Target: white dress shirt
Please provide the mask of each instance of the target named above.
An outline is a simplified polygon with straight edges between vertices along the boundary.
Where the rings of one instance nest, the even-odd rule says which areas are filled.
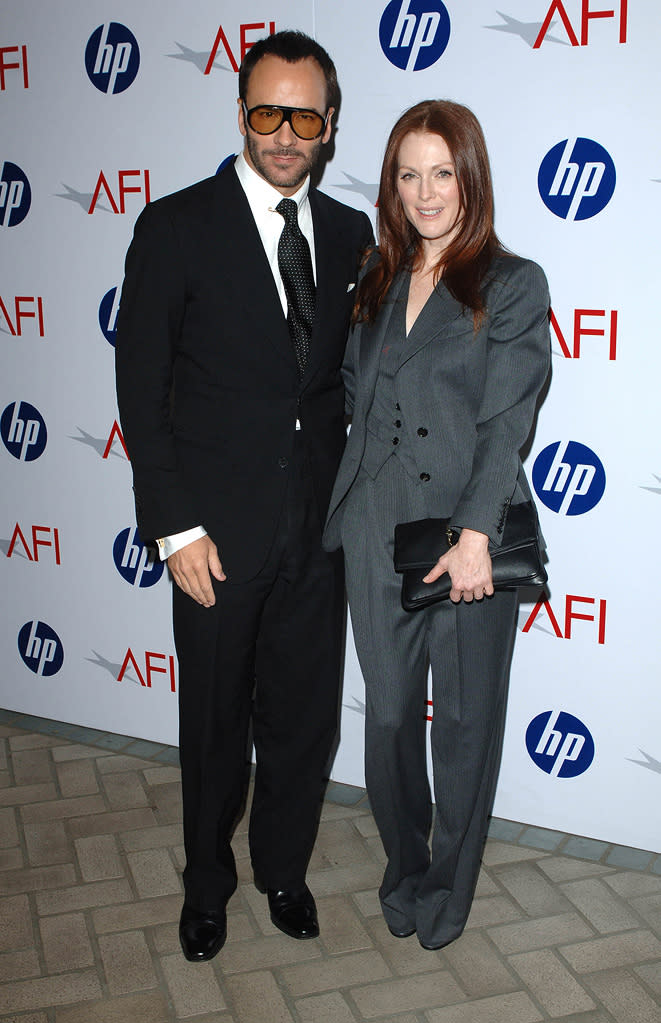
[[[236,158],[234,166],[241,185],[244,191],[257,227],[278,291],[284,315],[287,316],[287,297],[278,264],[278,245],[285,219],[275,210],[283,195],[252,169],[241,152]],[[316,281],[315,248],[311,209],[308,197],[309,176],[297,192],[287,197],[297,202],[299,227],[309,244],[313,270]],[[206,535],[206,531],[201,525],[157,540],[160,558],[164,560],[181,548]]]

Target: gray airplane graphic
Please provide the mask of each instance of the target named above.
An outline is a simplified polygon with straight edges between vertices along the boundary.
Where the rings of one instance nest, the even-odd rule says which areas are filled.
[[[191,63],[203,74],[205,70],[210,56],[210,51],[194,51],[175,40],[175,44],[179,47],[181,53],[166,54],[167,57]],[[229,71],[234,70],[229,66],[223,65],[214,60],[212,67],[214,69]]]
[[[543,22],[533,22],[529,23],[523,22],[497,11],[497,14],[504,20],[505,24],[490,26],[484,26],[485,28],[519,36],[532,48],[540,32]],[[544,37],[544,41],[554,42],[563,45],[570,45],[566,41],[549,35],[548,30]],[[550,21],[549,30],[553,28],[556,23],[555,21]]]
[[[56,197],[66,199],[79,204],[86,214],[88,213],[93,197],[93,193],[84,193],[77,191],[66,184],[62,183],[67,192],[63,193],[55,193]],[[101,210],[107,212],[111,212],[108,208],[102,205],[98,201],[95,205],[95,210]]]

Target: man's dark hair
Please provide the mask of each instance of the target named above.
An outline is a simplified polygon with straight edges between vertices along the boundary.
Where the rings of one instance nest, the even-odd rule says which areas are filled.
[[[336,68],[328,53],[313,39],[301,31],[286,30],[268,36],[257,41],[246,53],[239,70],[239,97],[245,102],[250,75],[257,63],[265,56],[273,55],[292,64],[310,58],[315,60],[324,74],[327,97],[327,107],[333,106],[337,107],[339,96]]]

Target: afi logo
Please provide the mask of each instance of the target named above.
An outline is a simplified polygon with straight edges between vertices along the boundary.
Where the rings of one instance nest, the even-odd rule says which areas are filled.
[[[8,46],[0,47],[0,91],[5,91],[6,87],[6,80],[5,75],[7,71],[12,70],[22,71],[23,89],[29,89],[27,52],[27,45],[22,45],[19,50],[18,44],[13,46]],[[16,60],[8,55],[21,53]]]
[[[99,308],[98,317],[100,328],[105,338],[111,346],[115,347],[115,343],[117,320],[121,290],[117,287],[113,287],[106,293],[101,301]]]
[[[174,656],[152,651],[146,651],[144,655],[144,675],[141,671],[137,658],[129,647],[123,661],[117,679],[118,683],[122,681],[127,670],[131,667],[136,673],[142,687],[151,688],[153,675],[164,674],[168,676],[171,692],[176,693],[175,665]],[[166,662],[167,666],[156,662]]]
[[[522,629],[523,634],[529,632],[540,612],[544,610],[557,638],[572,639],[572,621],[585,621],[597,624],[597,640],[600,645],[605,645],[607,600],[601,598],[598,603],[598,613],[582,613],[574,609],[576,605],[582,605],[587,612],[587,607],[593,607],[597,603],[596,598],[584,596],[567,594],[565,598],[564,617],[564,632],[561,626],[549,600],[543,597],[537,602]]]
[[[18,639],[18,648],[22,659],[28,668],[36,674],[42,676],[50,676],[56,674],[62,666],[64,659],[64,650],[61,640],[55,631],[45,623],[34,620],[23,625],[19,632]]]
[[[588,46],[589,22],[596,19],[609,19],[615,17],[615,10],[590,10],[590,0],[581,0],[580,29],[580,43],[562,0],[553,0],[548,10],[532,48],[539,48],[549,29],[555,15],[559,16],[572,46]],[[627,43],[627,10],[628,0],[619,0],[619,44]]]
[[[385,9],[381,18],[379,29],[380,44],[385,55],[396,67],[408,71],[418,71],[430,67],[442,56],[448,45],[451,27],[449,14],[442,0],[392,0]]]
[[[58,528],[43,526],[32,525],[31,530],[32,547],[17,522],[12,535],[6,557],[10,558],[19,542],[29,561],[39,562],[39,546],[54,549],[55,564],[60,566],[61,562],[59,532]],[[45,538],[41,538],[38,534],[45,534]]]
[[[575,777],[585,772],[590,766],[593,760],[595,751],[594,741],[589,731],[581,721],[567,712],[559,711],[548,711],[537,716],[529,723],[525,739],[529,755],[539,768],[552,777],[565,778]]]
[[[248,51],[263,34],[262,30],[266,29],[266,23],[258,23],[240,24],[240,31],[239,60],[236,59],[222,25],[220,23],[204,72],[205,76],[210,74],[221,42],[228,57],[233,71],[238,72],[240,64]],[[270,21],[269,26],[269,35],[273,35],[275,31],[275,21]],[[248,32],[258,32],[257,36],[249,41]]]
[[[0,183],[0,225],[7,227],[17,226],[24,220],[29,212],[31,201],[31,188],[27,177],[20,167],[8,161],[4,161]]]
[[[130,30],[123,25],[116,22],[100,25],[90,36],[85,52],[85,64],[88,76],[93,85],[101,92],[114,94],[122,92],[129,88],[137,76],[140,60],[139,46],[135,37]]]
[[[553,147],[542,160],[538,175],[538,189],[543,202],[553,214],[568,221],[589,219],[602,211],[611,199],[615,189],[616,177],[615,165],[607,151],[599,144],[589,139],[578,137],[564,140]]]
[[[0,419],[0,433],[8,452],[20,461],[30,461],[38,459],[44,452],[47,441],[47,429],[44,419],[36,408],[27,402],[22,401],[12,403],[5,408]]]
[[[15,325],[12,321],[8,306],[12,306],[12,299],[5,303],[0,294],[0,314],[4,319],[12,336],[22,336],[22,319],[36,320],[40,337],[45,337],[44,323],[43,300],[41,296],[15,296],[13,300]]]
[[[586,309],[574,309],[573,322],[573,333],[568,336],[572,344],[570,348],[553,310],[551,310],[550,317],[551,326],[559,342],[563,357],[577,359],[581,357],[581,338],[588,336],[608,338],[608,355],[609,361],[614,361],[616,357],[618,313],[616,310],[608,311],[604,309]],[[608,329],[605,324],[598,326],[594,325],[594,321],[605,320],[608,315]],[[583,320],[591,321],[593,326],[583,326]]]
[[[116,202],[107,179],[102,170],[99,175],[88,211],[88,215],[93,213],[102,190],[104,191],[115,214],[122,214],[126,213],[125,204],[125,195],[131,193],[141,193],[143,189],[142,183],[130,185],[126,184],[127,178],[144,175],[144,192],[145,204],[150,203],[150,181],[149,170],[145,169],[144,171],[136,170],[118,170],[118,190],[119,206]]]
[[[120,574],[130,585],[142,588],[150,587],[159,581],[163,573],[164,563],[153,559],[139,537],[138,528],[127,527],[118,534],[113,544],[113,556],[116,567]]]
[[[606,479],[605,470],[598,456],[589,448],[575,441],[559,442],[546,447],[537,457],[533,466],[532,478],[536,494],[546,506],[557,513],[570,516],[583,514],[594,508],[604,494]]]

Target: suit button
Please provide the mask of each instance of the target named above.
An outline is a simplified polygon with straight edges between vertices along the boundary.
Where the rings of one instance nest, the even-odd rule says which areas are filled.
[[[424,482],[430,481],[431,477],[429,473],[425,472],[421,472],[419,478]]]
[[[280,457],[282,458],[279,458],[278,463],[279,467],[285,469],[288,465],[288,459],[284,457]]]
[[[428,435],[428,431],[425,427],[421,427],[417,429],[417,435],[420,437],[425,437]]]
[[[397,445],[399,443],[399,439],[398,437],[394,437],[393,439],[392,437],[392,443],[393,445]]]
[[[398,429],[401,428],[402,424],[401,420],[398,419],[394,421],[394,424]]]
[[[398,401],[395,405],[395,408],[397,411],[401,411],[401,408],[399,403]]]

